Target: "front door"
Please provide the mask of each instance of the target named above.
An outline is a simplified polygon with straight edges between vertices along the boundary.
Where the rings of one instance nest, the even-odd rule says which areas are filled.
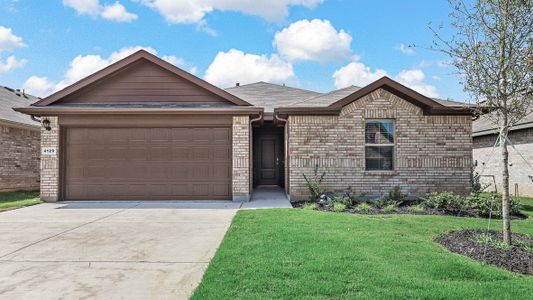
[[[283,156],[283,128],[279,128],[275,126],[264,125],[264,126],[254,129],[254,185],[283,185],[283,167],[284,163]]]

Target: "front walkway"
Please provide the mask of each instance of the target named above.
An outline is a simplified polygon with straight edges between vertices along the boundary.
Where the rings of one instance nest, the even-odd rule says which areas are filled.
[[[246,202],[240,207],[243,209],[271,208],[292,208],[291,204],[287,197],[283,188],[275,186],[259,186],[254,189],[250,202]]]
[[[220,244],[240,204],[231,202],[194,204],[171,202],[138,202],[83,202],[54,204],[47,203],[0,213],[0,299],[187,299],[200,281],[207,266]]]

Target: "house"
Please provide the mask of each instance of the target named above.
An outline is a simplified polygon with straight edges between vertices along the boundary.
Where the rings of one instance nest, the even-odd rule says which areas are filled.
[[[508,147],[509,157],[509,188],[512,195],[533,197],[533,112],[531,112],[517,124],[510,128],[508,136],[512,144]],[[490,114],[480,115],[480,118],[473,122],[473,156],[476,169],[480,176],[480,181],[483,186],[488,186],[488,190],[497,191],[501,191],[502,188],[501,183],[502,178],[500,167],[501,154],[496,143],[498,136],[498,128],[492,123]]]
[[[40,148],[40,134],[39,123],[31,119],[30,116],[13,111],[12,108],[29,105],[39,99],[29,95],[22,91],[9,88],[10,87],[0,86],[0,191],[29,190],[39,188]]]
[[[353,191],[375,195],[386,193],[395,186],[412,195],[421,195],[427,192],[448,190],[463,193],[468,193],[472,159],[471,112],[463,107],[445,106],[385,77],[362,88],[350,87],[325,94],[261,82],[222,90],[142,50],[28,107],[15,110],[40,117],[42,121],[42,157],[41,190],[42,198],[49,201],[88,199],[108,200],[117,199],[166,199],[179,200],[198,199],[249,200],[254,187],[260,185],[283,186],[292,201],[309,197],[303,174],[312,175],[315,166],[326,173],[323,186],[329,190],[344,190],[351,187]]]

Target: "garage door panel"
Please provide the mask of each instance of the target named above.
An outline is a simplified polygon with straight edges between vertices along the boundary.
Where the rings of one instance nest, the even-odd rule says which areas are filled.
[[[152,200],[191,199],[231,199],[231,128],[67,128],[66,153],[65,198],[74,200],[91,199],[97,200],[130,199]]]

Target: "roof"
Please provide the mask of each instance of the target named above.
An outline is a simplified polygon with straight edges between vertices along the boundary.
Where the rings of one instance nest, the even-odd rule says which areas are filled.
[[[490,113],[488,114],[482,115],[472,124],[473,134],[474,137],[498,133],[497,127],[490,119]],[[519,122],[510,128],[511,131],[516,130],[529,128],[533,128],[533,111],[532,111],[527,115]]]
[[[384,89],[421,108],[425,114],[434,115],[471,115],[472,113],[468,106],[458,105],[449,106],[427,97],[389,78],[385,76],[380,79],[375,81],[364,87],[360,88],[353,86],[342,89],[308,99],[285,106],[276,108],[275,112],[286,115],[291,114],[338,114],[343,107],[379,89]]]
[[[264,107],[265,112],[273,112],[275,107],[286,106],[296,102],[320,95],[322,94],[320,93],[308,90],[270,83],[261,81],[261,82],[254,83],[227,88],[226,91],[250,103],[255,106]]]
[[[37,122],[32,120],[30,116],[14,111],[13,108],[16,107],[27,106],[34,102],[39,100],[39,98],[26,94],[4,86],[0,86],[0,120],[2,120],[25,126],[32,126],[37,128],[40,126]]]
[[[328,106],[337,101],[348,96],[361,88],[353,85],[345,88],[340,89],[336,90],[299,101],[290,104],[289,106],[304,106],[313,107]]]
[[[144,50],[140,50],[86,77],[63,89],[33,104],[35,106],[46,106],[58,101],[86,87],[94,84],[113,75],[134,63],[143,59],[148,61],[186,80],[236,105],[246,106],[250,106],[251,104],[193,75]]]

